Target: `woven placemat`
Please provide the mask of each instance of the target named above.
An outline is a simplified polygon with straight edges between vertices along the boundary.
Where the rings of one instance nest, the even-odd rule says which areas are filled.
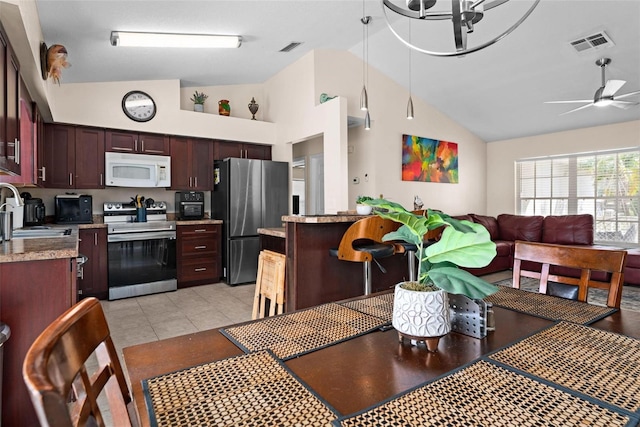
[[[490,355],[489,358],[535,376],[636,413],[640,412],[640,340],[617,334],[567,322],[560,322],[517,343]]]
[[[364,334],[385,325],[385,321],[377,317],[372,316],[335,303],[330,303],[308,309],[269,318],[234,327],[219,330],[245,352],[269,349],[278,357],[285,360]]]
[[[465,368],[392,399],[364,412],[348,417],[343,417],[333,422],[335,426],[486,426],[593,426],[608,427],[625,425],[634,418],[627,414],[623,414],[542,383],[530,378],[486,361],[478,361]]]
[[[500,286],[498,292],[485,298],[485,300],[492,303],[496,306],[509,309],[527,314],[552,320],[563,320],[583,324],[589,324],[601,319],[617,311],[615,308],[604,307],[542,294],[535,292],[530,292],[514,288]]]
[[[372,315],[381,319],[388,323],[392,322],[393,309],[394,305],[394,293],[386,293],[388,294],[378,295],[366,298],[340,303],[342,305],[366,314]]]
[[[264,351],[213,362],[145,380],[142,383],[152,426],[214,426],[218,427],[231,426],[326,426],[336,418],[334,411],[294,377],[286,367],[269,352]]]

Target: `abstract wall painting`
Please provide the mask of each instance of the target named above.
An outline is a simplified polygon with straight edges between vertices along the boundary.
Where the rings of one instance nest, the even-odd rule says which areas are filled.
[[[410,135],[403,135],[402,152],[402,181],[409,181],[434,182],[445,183],[458,183],[458,144],[453,142],[444,141]]]

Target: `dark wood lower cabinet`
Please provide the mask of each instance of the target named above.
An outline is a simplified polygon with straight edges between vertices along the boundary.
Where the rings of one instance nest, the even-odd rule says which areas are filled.
[[[88,257],[88,261],[83,266],[81,275],[78,279],[78,300],[87,297],[95,297],[99,299],[108,299],[108,283],[107,276],[108,272],[107,259],[107,231],[105,228],[79,229],[79,242],[78,247],[79,253]]]
[[[221,224],[200,224],[198,225],[177,225],[177,262],[178,288],[218,282],[221,274]]]
[[[38,426],[39,423],[22,376],[22,365],[27,351],[33,342],[44,329],[75,302],[76,294],[76,264],[75,259],[64,258],[47,260],[0,263],[0,320],[8,325],[12,334],[3,346],[2,405],[2,426]]]

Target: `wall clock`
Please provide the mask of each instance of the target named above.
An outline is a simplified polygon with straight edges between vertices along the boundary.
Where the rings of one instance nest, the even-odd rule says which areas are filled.
[[[122,98],[122,108],[126,116],[135,121],[140,122],[146,122],[152,119],[156,113],[156,105],[151,96],[144,92],[140,91],[130,91]]]

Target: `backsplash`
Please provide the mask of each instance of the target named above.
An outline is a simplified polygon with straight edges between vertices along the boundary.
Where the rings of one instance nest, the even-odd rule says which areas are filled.
[[[33,187],[26,187],[22,188],[18,188],[20,192],[28,192],[34,197],[42,199],[45,206],[47,216],[53,216],[55,211],[54,197],[61,194],[70,193],[91,195],[93,198],[92,203],[94,215],[103,215],[103,203],[108,202],[127,202],[137,195],[142,195],[146,199],[151,198],[157,201],[163,201],[167,203],[167,213],[175,213],[175,190],[167,190],[160,188],[133,188],[111,187],[104,189],[48,189]],[[205,191],[205,212],[210,215],[211,199],[211,191]]]

